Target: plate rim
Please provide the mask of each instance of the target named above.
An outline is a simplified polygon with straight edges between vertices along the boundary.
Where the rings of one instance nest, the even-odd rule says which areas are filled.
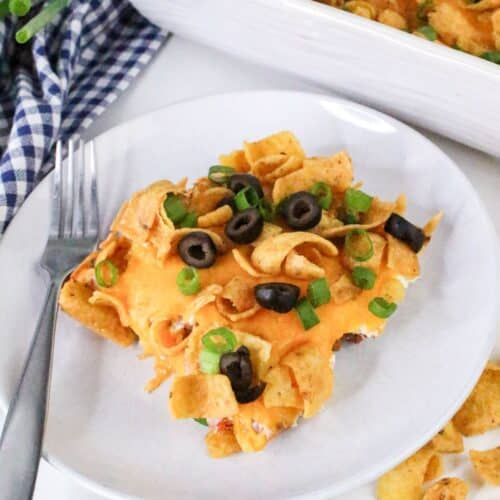
[[[92,139],[96,142],[121,129],[125,129],[134,123],[139,123],[144,119],[167,112],[172,108],[218,99],[256,97],[269,97],[274,94],[281,96],[298,96],[314,100],[323,99],[369,114],[394,125],[419,138],[437,155],[446,160],[455,173],[474,196],[485,223],[487,243],[491,244],[495,277],[500,275],[500,268],[497,255],[500,248],[500,243],[491,219],[479,194],[466,176],[454,161],[439,147],[417,130],[394,117],[365,105],[325,93],[294,90],[266,89],[264,90],[250,90],[216,93],[181,100],[152,111],[144,113],[116,125],[104,131]],[[496,340],[496,324],[500,315],[500,310],[492,310],[492,326],[488,336],[484,338],[484,364],[477,364],[469,380],[464,385],[459,397],[428,431],[419,435],[424,438],[415,439],[404,451],[368,468],[364,472],[354,475],[347,479],[313,491],[303,491],[285,498],[302,499],[309,498],[325,498],[330,495],[337,496],[374,480],[412,454],[432,438],[450,419],[469,395],[480,376],[487,362]],[[89,490],[106,498],[121,500],[141,500],[142,497],[127,494],[115,488],[111,488],[69,466],[62,460],[43,449],[42,459],[61,473],[70,477]],[[29,210],[33,192],[42,188],[47,184],[52,176],[52,170],[39,182],[19,209],[16,215],[23,211]],[[1,239],[0,243],[16,229],[15,216]],[[500,287],[497,279],[493,285],[495,294],[498,298]],[[5,416],[6,409],[0,404],[0,415]]]

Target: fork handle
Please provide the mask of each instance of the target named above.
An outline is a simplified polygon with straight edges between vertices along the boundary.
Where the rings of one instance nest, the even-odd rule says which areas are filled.
[[[42,310],[23,370],[22,374],[15,392],[11,400],[0,441],[0,500],[28,500],[32,498],[41,455],[49,387],[55,322],[57,311],[57,299],[60,282],[51,281]]]

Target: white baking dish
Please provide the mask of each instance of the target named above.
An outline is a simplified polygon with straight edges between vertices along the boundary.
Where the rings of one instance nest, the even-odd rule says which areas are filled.
[[[500,156],[500,66],[386,26],[310,0],[132,0],[139,10],[154,22],[168,30],[255,62],[294,73],[341,92],[350,97],[494,155]]]

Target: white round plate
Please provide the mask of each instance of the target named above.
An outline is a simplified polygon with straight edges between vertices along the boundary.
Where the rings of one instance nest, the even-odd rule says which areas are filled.
[[[178,179],[186,175],[193,179],[206,173],[220,153],[239,148],[244,139],[253,140],[282,129],[294,131],[309,155],[327,155],[344,148],[352,155],[357,180],[363,180],[365,190],[391,200],[401,193],[408,194],[408,217],[419,225],[439,210],[444,210],[445,218],[422,258],[422,278],[412,285],[407,296],[381,338],[343,349],[336,358],[334,396],[320,415],[279,436],[260,454],[240,454],[220,461],[207,458],[203,438],[206,429],[191,421],[173,421],[167,411],[168,383],[149,396],[141,390],[152,373],[151,361],[137,361],[138,348],[122,349],[95,336],[62,314],[58,322],[45,457],[104,495],[120,497],[217,499],[233,497],[245,498],[328,497],[375,478],[423,445],[453,414],[473,387],[488,357],[494,340],[496,282],[495,239],[491,224],[475,192],[451,160],[418,133],[387,116],[349,102],[320,95],[273,91],[221,95],[174,105],[108,131],[96,140],[102,235],[121,204],[133,192],[160,178]],[[36,264],[44,246],[48,228],[49,183],[46,179],[32,194],[10,226],[0,246],[1,305],[0,352],[0,403],[5,409],[20,372],[46,288]]]

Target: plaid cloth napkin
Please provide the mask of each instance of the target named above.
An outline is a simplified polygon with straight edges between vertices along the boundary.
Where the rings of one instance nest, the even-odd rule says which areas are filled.
[[[125,0],[72,0],[70,4],[51,25],[37,35],[32,43],[22,46],[15,44],[14,35],[20,24],[11,17],[0,23],[0,235],[4,232],[14,214],[37,183],[52,168],[51,159],[53,146],[58,138],[65,140],[87,128],[119,95],[150,60],[165,38],[165,34],[146,20]]]

